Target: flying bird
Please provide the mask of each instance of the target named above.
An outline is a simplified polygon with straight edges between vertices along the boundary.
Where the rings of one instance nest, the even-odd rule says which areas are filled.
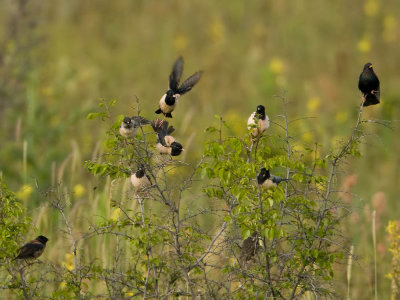
[[[136,137],[137,133],[138,133],[139,127],[150,123],[148,120],[140,116],[135,116],[131,117],[124,117],[124,118],[121,124],[120,129],[119,131],[122,136],[128,139],[132,139]]]
[[[248,119],[247,123],[248,127],[248,130],[252,130],[251,133],[252,137],[255,138],[259,137],[269,126],[270,125],[269,121],[269,117],[265,114],[265,107],[262,105],[258,105],[256,111],[252,113]]]
[[[151,180],[149,176],[145,173],[145,170],[143,166],[139,166],[138,170],[134,173],[131,175],[130,179],[132,184],[137,191],[142,191],[146,189],[151,186]]]
[[[183,150],[184,152],[183,146],[175,140],[175,138],[170,135],[174,130],[173,126],[168,126],[168,122],[164,120],[161,121],[157,119],[151,123],[152,126],[158,137],[157,140],[156,147],[160,154],[169,154],[172,156],[176,156],[180,155]]]
[[[380,103],[380,84],[379,80],[372,67],[372,63],[366,63],[361,74],[360,74],[358,86],[359,90],[363,93],[363,102],[364,102],[363,106],[375,105]]]
[[[272,187],[272,186],[276,186],[283,181],[287,181],[290,179],[286,179],[270,174],[270,171],[265,168],[262,168],[260,171],[259,175],[257,177],[257,181],[260,188],[264,188],[268,189]]]
[[[164,94],[160,100],[159,105],[159,109],[154,112],[157,114],[164,114],[168,118],[172,118],[171,112],[175,109],[179,97],[188,92],[197,84],[200,79],[202,75],[202,70],[195,73],[188,78],[179,86],[179,84],[183,70],[183,58],[179,57],[174,64],[171,74],[169,76],[169,87],[168,91]]]
[[[35,239],[26,244],[19,249],[19,253],[18,256],[13,259],[32,259],[37,258],[42,255],[43,252],[46,246],[46,244],[48,240],[49,239],[44,236],[40,235]]]
[[[260,247],[259,242],[259,237],[257,232],[253,232],[252,235],[247,238],[243,241],[242,247],[240,253],[239,262],[242,267],[243,267],[245,263],[251,259],[256,253]]]

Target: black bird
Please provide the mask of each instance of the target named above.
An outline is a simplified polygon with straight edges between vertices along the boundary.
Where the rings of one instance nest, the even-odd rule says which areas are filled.
[[[256,111],[251,114],[247,121],[248,129],[251,130],[252,128],[252,132],[251,134],[253,138],[255,138],[262,134],[269,126],[269,118],[265,113],[265,107],[262,105],[258,105]]]
[[[135,138],[138,132],[139,127],[150,123],[148,120],[140,116],[134,116],[132,117],[125,117],[122,122],[120,128],[120,133],[123,137],[131,139]]]
[[[156,147],[160,154],[169,154],[172,156],[176,156],[180,155],[182,151],[185,151],[180,143],[176,142],[175,138],[170,135],[175,129],[171,126],[168,127],[168,122],[164,120],[161,121],[157,119],[151,123],[152,126],[158,137]]]
[[[379,80],[372,67],[372,63],[366,63],[361,74],[360,75],[359,80],[358,87],[363,94],[363,102],[364,102],[363,106],[375,105],[380,103],[380,84]]]
[[[202,75],[202,70],[195,73],[188,78],[179,86],[180,79],[183,71],[183,58],[179,57],[174,64],[171,74],[169,76],[169,90],[164,94],[160,100],[159,105],[159,109],[154,112],[157,114],[163,113],[167,118],[172,118],[171,112],[175,109],[178,99],[182,95],[188,92],[197,84],[200,79]]]
[[[132,184],[135,188],[138,191],[142,191],[151,186],[151,181],[150,177],[146,174],[143,166],[139,166],[138,170],[134,173],[132,174],[130,179]]]
[[[259,242],[259,236],[257,232],[253,232],[251,236],[250,236],[244,240],[242,246],[239,259],[239,264],[243,267],[245,263],[251,259],[256,253],[260,247]]]
[[[287,181],[290,179],[286,179],[270,174],[269,170],[265,169],[267,168],[262,168],[260,171],[259,175],[257,177],[257,181],[260,188],[264,188],[268,189],[272,187],[272,186],[276,186],[283,181]]]
[[[49,239],[44,236],[40,235],[35,239],[26,244],[19,249],[19,253],[17,257],[13,258],[16,259],[31,259],[38,258],[43,252],[46,246],[46,244],[48,240]]]

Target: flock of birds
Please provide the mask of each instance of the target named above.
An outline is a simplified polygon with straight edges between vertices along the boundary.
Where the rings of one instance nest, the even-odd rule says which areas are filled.
[[[191,90],[199,81],[202,75],[202,71],[198,71],[188,78],[180,85],[179,84],[183,70],[183,58],[179,57],[174,64],[169,79],[169,89],[161,98],[159,102],[159,108],[154,112],[157,114],[163,114],[165,118],[162,120],[157,119],[151,122],[141,116],[125,117],[122,122],[119,131],[122,136],[127,139],[133,139],[137,136],[139,128],[145,125],[150,124],[157,135],[156,148],[160,154],[165,155],[178,156],[184,151],[183,147],[171,134],[175,129],[164,119],[167,118],[172,118],[172,113],[175,109],[180,97]],[[380,103],[380,82],[373,69],[371,63],[366,63],[360,75],[359,80],[358,87],[362,94],[363,106],[375,105]],[[247,126],[250,132],[252,141],[260,138],[263,133],[270,125],[269,119],[265,112],[265,107],[259,104],[254,112],[248,117]],[[19,249],[19,254],[12,260],[21,259],[34,259],[42,255],[48,240],[45,236],[40,235],[35,239],[26,244]],[[130,180],[136,191],[142,191],[151,187],[152,184],[150,178],[145,172],[144,166],[140,165],[135,173],[132,174]],[[257,182],[260,188],[267,189],[276,186],[280,183],[289,179],[272,175],[266,168],[262,168],[257,177]],[[243,241],[240,261],[248,261],[255,253],[258,247],[258,240],[257,233],[255,232]]]

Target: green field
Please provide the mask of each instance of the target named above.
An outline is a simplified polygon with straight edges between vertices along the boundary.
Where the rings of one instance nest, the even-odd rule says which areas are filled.
[[[76,1],[5,0],[0,3],[0,174],[10,190],[14,191],[26,208],[33,224],[22,243],[40,234],[50,238],[41,260],[73,269],[71,241],[61,215],[49,205],[60,194],[66,202],[66,212],[73,228],[73,237],[78,238],[94,223],[115,218],[118,212],[112,205],[113,201],[130,201],[133,190],[128,180],[92,175],[85,166],[85,162],[106,152],[107,129],[122,115],[136,115],[139,102],[141,115],[154,120],[160,97],[165,93],[172,64],[180,54],[185,59],[184,79],[199,69],[204,71],[201,81],[189,94],[182,97],[171,122],[176,129],[175,135],[186,149],[180,160],[195,165],[203,153],[204,145],[209,136],[204,129],[218,125],[215,115],[222,116],[230,125],[226,135],[246,135],[246,120],[259,104],[264,105],[272,123],[266,135],[280,138],[285,134],[278,125],[283,111],[281,96],[288,100],[288,114],[291,119],[302,119],[292,124],[293,146],[299,152],[318,143],[322,144],[322,157],[342,139],[348,138],[356,121],[361,95],[357,87],[359,75],[365,62],[372,62],[381,83],[381,104],[364,108],[363,119],[371,121],[364,126],[366,138],[360,146],[362,158],[347,161],[341,166],[338,189],[347,192],[342,199],[351,204],[352,212],[339,226],[349,239],[347,246],[355,245],[351,279],[351,299],[374,299],[375,286],[372,211],[376,211],[377,286],[379,299],[390,299],[392,282],[386,276],[391,270],[392,257],[385,229],[389,220],[399,219],[398,196],[400,192],[399,86],[400,78],[400,2],[391,0],[317,1],[226,1],[152,1]],[[96,257],[105,264],[112,264],[112,253],[116,249],[108,236],[101,236],[78,245],[80,258],[87,263]],[[336,265],[332,285],[341,298],[347,294],[346,263]],[[88,120],[87,115],[98,110],[99,99],[117,101],[106,121]],[[203,199],[194,205],[201,207],[211,204]],[[133,200],[129,205],[132,210],[139,209]],[[193,193],[200,191],[200,185],[194,184]]]

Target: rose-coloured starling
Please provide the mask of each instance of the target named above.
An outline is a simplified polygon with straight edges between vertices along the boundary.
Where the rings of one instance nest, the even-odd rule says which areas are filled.
[[[48,240],[49,239],[44,236],[40,235],[35,239],[26,244],[19,249],[19,253],[17,257],[13,258],[16,259],[31,259],[38,258],[43,252],[46,246],[46,244]]]
[[[262,105],[258,105],[256,111],[252,113],[248,119],[247,123],[249,131],[251,128],[252,130],[251,134],[253,138],[255,138],[261,135],[269,126],[269,118],[266,114],[265,111],[265,107]]]
[[[188,92],[197,84],[200,79],[202,75],[202,70],[195,73],[188,78],[179,86],[180,79],[183,71],[183,58],[179,57],[174,64],[172,71],[169,77],[169,90],[164,94],[160,100],[159,105],[159,109],[154,112],[157,114],[163,113],[167,118],[172,118],[172,112],[175,108],[179,97],[184,94]]]
[[[156,147],[160,154],[168,154],[172,156],[177,156],[181,154],[184,150],[182,145],[176,141],[174,137],[170,135],[174,130],[173,126],[168,126],[168,122],[164,120],[156,120],[151,122],[152,127],[157,134],[158,138],[157,137]]]
[[[257,177],[257,181],[260,188],[264,188],[268,189],[272,187],[272,186],[276,186],[283,181],[289,181],[289,179],[282,178],[274,175],[270,174],[270,171],[265,168],[262,168],[260,171],[259,175]]]
[[[360,75],[359,80],[358,87],[363,94],[363,99],[364,103],[363,106],[374,105],[380,103],[380,84],[379,80],[374,71],[371,63],[366,63],[361,74]]]

